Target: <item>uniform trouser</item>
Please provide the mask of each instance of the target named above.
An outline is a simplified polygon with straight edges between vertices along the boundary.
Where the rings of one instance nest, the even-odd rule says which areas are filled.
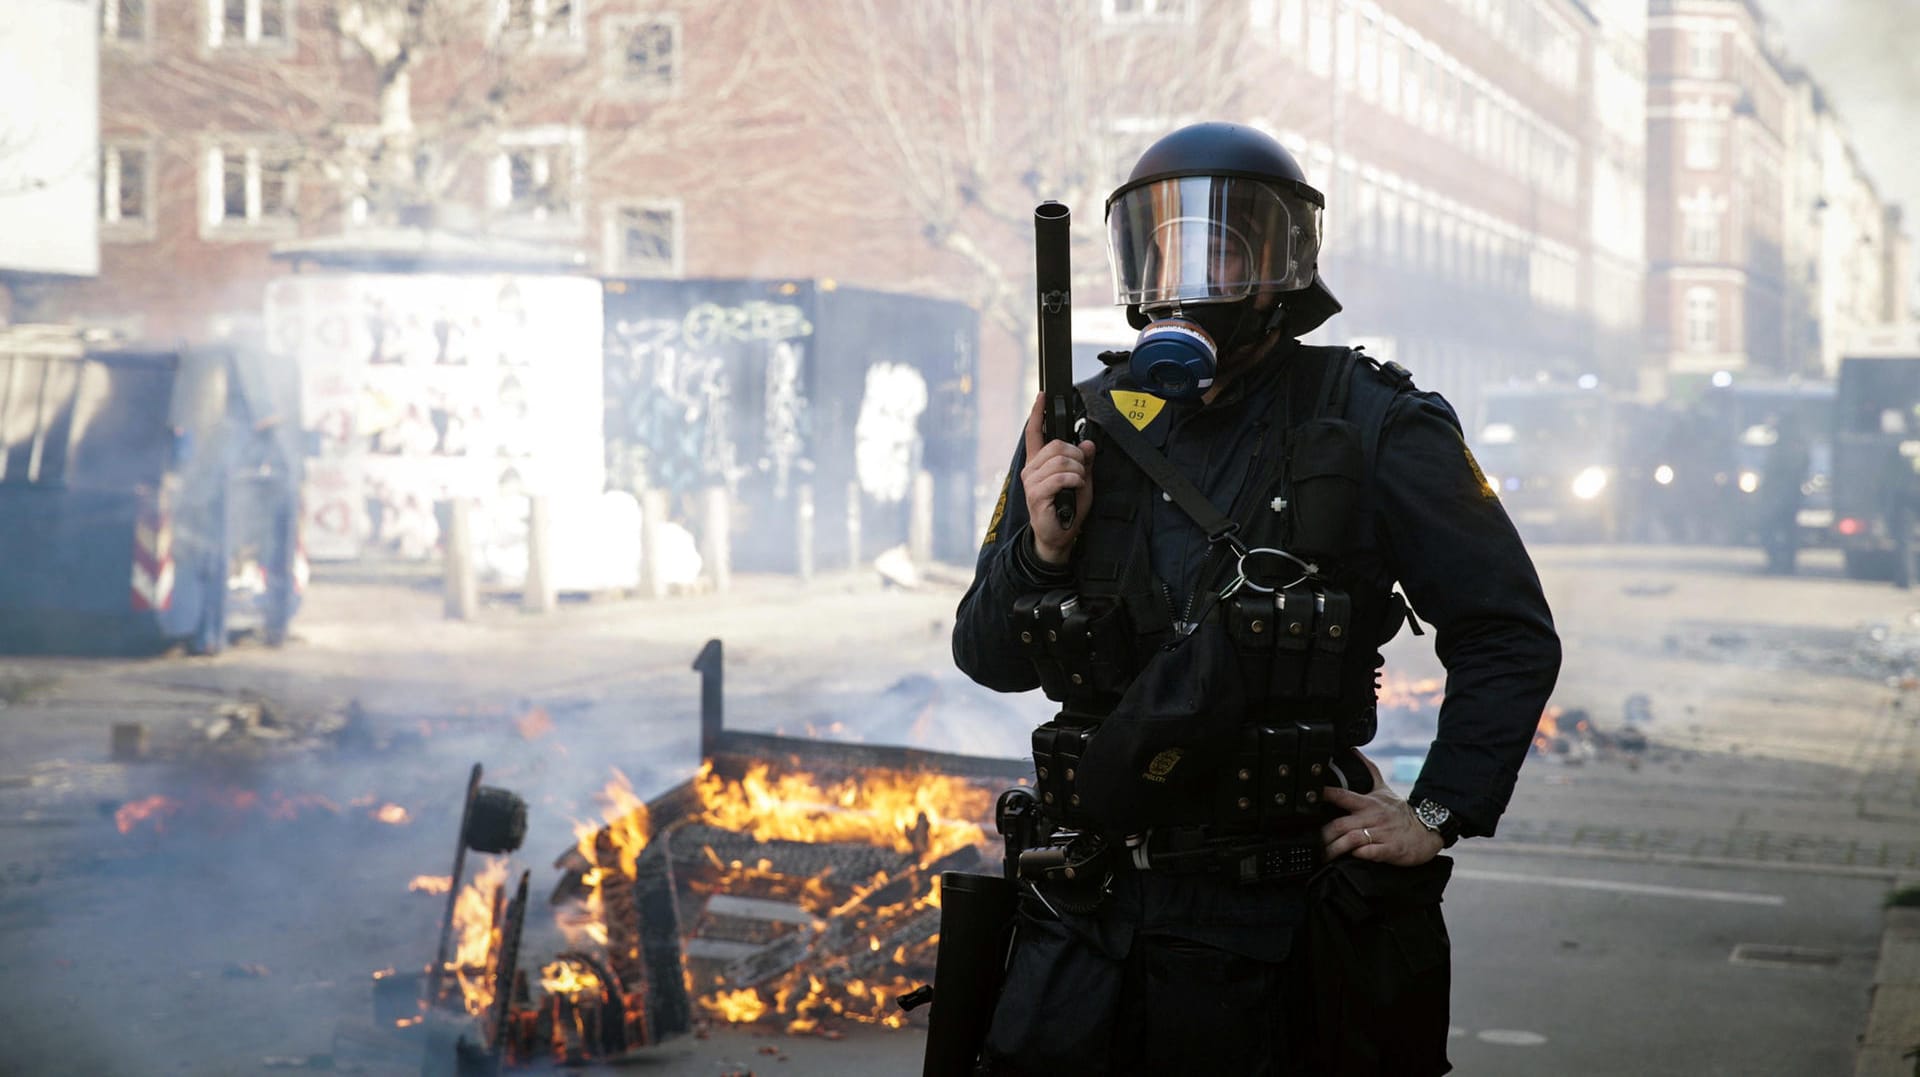
[[[1411,870],[1344,859],[1319,873],[1308,889],[1308,916],[1284,960],[1265,962],[1174,936],[1137,933],[1123,956],[1112,956],[1093,939],[1023,900],[1008,971],[986,1040],[982,1070],[991,1074],[1041,1075],[1198,1073],[1276,1077],[1435,1077],[1446,1072],[1451,949],[1438,902],[1452,865],[1445,857]]]
[[[1302,999],[1306,976],[1298,950],[1281,962],[1264,962],[1175,936],[1136,934],[1124,958],[1110,957],[1059,920],[1022,910],[1007,979],[987,1038],[984,1072],[996,1075],[1206,1074],[1287,1077],[1309,1074],[1296,1047],[1309,1015]]]

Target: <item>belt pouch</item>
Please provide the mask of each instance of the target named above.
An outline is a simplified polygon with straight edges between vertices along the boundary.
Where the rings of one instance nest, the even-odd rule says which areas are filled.
[[[1092,728],[1051,722],[1036,729],[1033,738],[1037,785],[1045,814],[1059,821],[1072,821],[1078,813],[1079,798],[1075,790],[1078,767]]]
[[[1308,810],[1302,807],[1298,778],[1300,749],[1298,728],[1294,726],[1261,727],[1258,732],[1261,765],[1260,796],[1261,821],[1265,829],[1278,829],[1292,824]]]
[[[1315,599],[1314,592],[1306,586],[1299,586],[1276,593],[1278,629],[1274,642],[1275,654],[1270,685],[1273,700],[1297,700],[1303,697],[1306,687],[1307,669],[1313,641]]]
[[[1299,737],[1301,799],[1307,811],[1318,811],[1322,797],[1322,790],[1332,779],[1328,765],[1337,746],[1334,726],[1326,723],[1303,723],[1297,725]]]
[[[1260,696],[1270,689],[1270,681],[1275,661],[1276,640],[1280,634],[1275,594],[1242,588],[1229,599],[1225,611],[1228,630],[1238,656],[1252,702],[1261,702]]]
[[[1031,737],[1036,775],[1036,789],[1045,805],[1050,807],[1057,802],[1064,802],[1062,779],[1063,770],[1060,764],[1058,752],[1058,741],[1063,730],[1052,721],[1034,729]]]
[[[1343,591],[1326,591],[1315,594],[1316,613],[1311,657],[1308,669],[1307,696],[1314,699],[1332,699],[1339,697],[1341,669],[1350,632],[1351,612],[1351,597]]]
[[[1257,830],[1263,816],[1261,797],[1262,776],[1261,763],[1261,730],[1248,725],[1242,729],[1236,749],[1227,759],[1219,781],[1215,784],[1216,800],[1214,819],[1216,826],[1241,831]]]

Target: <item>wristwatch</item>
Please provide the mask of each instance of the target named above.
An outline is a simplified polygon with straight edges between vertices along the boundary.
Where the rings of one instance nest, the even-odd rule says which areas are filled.
[[[1441,836],[1443,840],[1443,847],[1451,847],[1460,838],[1461,824],[1448,807],[1430,798],[1424,798],[1412,807],[1416,818],[1426,829]]]

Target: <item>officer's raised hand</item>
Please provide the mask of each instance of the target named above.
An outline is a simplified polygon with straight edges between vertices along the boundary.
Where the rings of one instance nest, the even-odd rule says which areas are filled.
[[[1047,564],[1064,568],[1089,510],[1093,494],[1091,468],[1096,446],[1092,441],[1073,442],[1065,439],[1045,441],[1042,429],[1044,396],[1037,395],[1025,427],[1025,465],[1020,474],[1037,557]],[[1053,508],[1054,494],[1063,489],[1075,490],[1076,511],[1071,529],[1061,529]]]
[[[1348,813],[1322,827],[1322,837],[1328,861],[1345,855],[1405,867],[1417,866],[1433,859],[1446,845],[1441,835],[1422,825],[1409,804],[1388,787],[1382,774],[1374,763],[1356,751],[1372,776],[1373,790],[1365,795],[1332,785],[1323,789],[1325,801]]]

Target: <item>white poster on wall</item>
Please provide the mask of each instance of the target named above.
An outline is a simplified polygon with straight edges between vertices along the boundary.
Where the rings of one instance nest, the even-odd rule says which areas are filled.
[[[580,277],[516,275],[309,273],[277,279],[269,285],[266,308],[267,335],[278,355],[297,363],[302,387],[302,422],[312,451],[307,494],[308,550],[318,560],[368,556],[432,557],[441,539],[435,503],[451,497],[473,499],[483,515],[497,504],[505,511],[535,493],[570,499],[598,495],[605,485],[602,422],[602,309],[600,284]]]

